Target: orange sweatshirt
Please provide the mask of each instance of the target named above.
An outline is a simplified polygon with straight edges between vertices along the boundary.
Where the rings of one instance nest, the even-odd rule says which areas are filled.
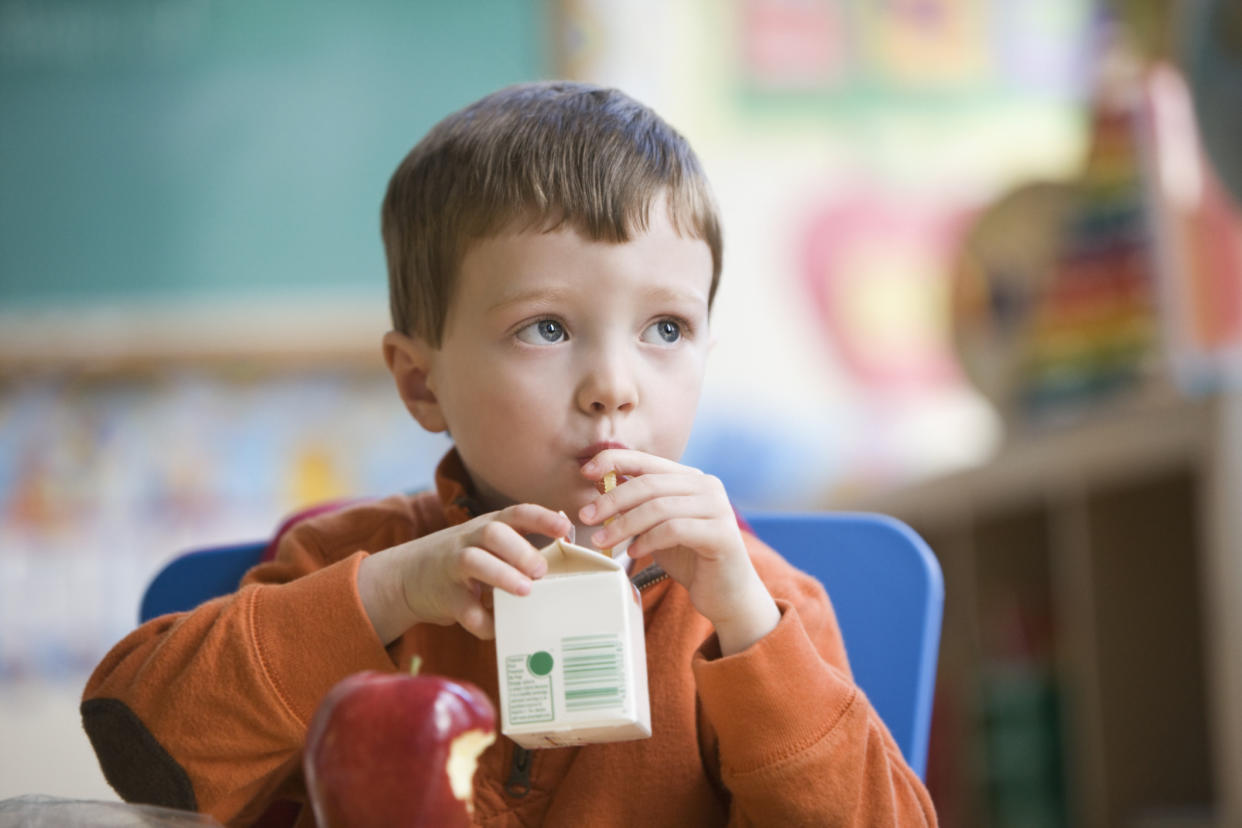
[[[936,825],[931,799],[867,700],[851,680],[839,628],[819,582],[794,569],[752,535],[743,535],[756,568],[782,612],[776,629],[744,652],[722,658],[711,625],[692,606],[684,589],[665,576],[642,588],[653,736],[646,740],[524,752],[503,736],[483,753],[476,778],[476,822],[487,826]],[[309,719],[327,690],[346,675],[365,669],[393,671],[416,653],[423,657],[423,671],[468,680],[498,699],[494,642],[478,640],[459,627],[417,625],[386,649],[378,639],[359,601],[355,575],[362,556],[467,520],[472,510],[460,461],[452,451],[437,469],[437,491],[370,502],[308,520],[284,534],[274,560],[252,568],[236,593],[209,601],[191,612],[153,618],[117,644],[96,669],[83,692],[82,721],[108,780],[124,799],[205,811],[230,824],[250,824],[276,801],[307,802],[300,764]],[[635,562],[636,583],[658,572],[647,559]],[[301,807],[298,825],[313,825],[309,806]]]

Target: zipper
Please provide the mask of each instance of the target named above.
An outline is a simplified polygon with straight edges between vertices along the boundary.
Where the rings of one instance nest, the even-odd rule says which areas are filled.
[[[515,743],[511,763],[510,774],[504,785],[505,793],[513,799],[521,799],[528,795],[531,789],[530,772],[533,752]],[[642,591],[669,578],[668,573],[657,564],[653,564],[632,577],[631,582],[637,590]]]
[[[532,752],[515,743],[512,758],[510,774],[504,785],[505,791],[510,797],[517,799],[524,798],[531,790],[530,778],[530,768],[532,757]]]
[[[668,574],[659,564],[652,564],[632,577],[631,581],[635,588],[641,591],[670,578]]]

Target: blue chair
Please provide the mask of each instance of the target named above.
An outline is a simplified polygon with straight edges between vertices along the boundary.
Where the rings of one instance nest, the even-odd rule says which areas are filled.
[[[818,578],[829,594],[843,635],[854,678],[889,729],[911,768],[922,778],[925,774],[945,588],[939,563],[924,541],[910,528],[896,519],[874,514],[826,513],[748,513],[744,517],[758,536],[799,569]]]
[[[855,679],[890,730],[908,763],[922,777],[925,772],[944,595],[941,571],[937,561],[922,539],[903,523],[880,515],[829,513],[748,513],[744,517],[756,534],[798,568],[818,578],[830,594],[845,641]],[[167,564],[146,589],[140,608],[140,622],[167,613],[191,609],[204,601],[235,590],[243,574],[263,556],[269,540],[189,551]]]
[[[160,615],[192,609],[207,600],[235,591],[246,571],[259,562],[268,545],[268,539],[193,550],[182,554],[164,566],[147,587],[140,602],[139,623],[145,622]]]

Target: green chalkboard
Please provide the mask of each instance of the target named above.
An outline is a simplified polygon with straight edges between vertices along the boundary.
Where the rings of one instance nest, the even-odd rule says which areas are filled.
[[[544,75],[544,2],[540,0],[280,0],[0,0],[0,310],[258,295],[384,293],[385,277],[379,234],[379,205],[389,175],[409,148],[437,119],[495,88]]]

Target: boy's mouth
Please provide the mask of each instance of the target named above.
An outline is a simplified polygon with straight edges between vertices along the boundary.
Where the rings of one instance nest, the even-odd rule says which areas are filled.
[[[579,465],[584,465],[595,456],[602,451],[609,449],[627,449],[628,447],[624,443],[612,441],[598,442],[586,447],[577,457]]]

